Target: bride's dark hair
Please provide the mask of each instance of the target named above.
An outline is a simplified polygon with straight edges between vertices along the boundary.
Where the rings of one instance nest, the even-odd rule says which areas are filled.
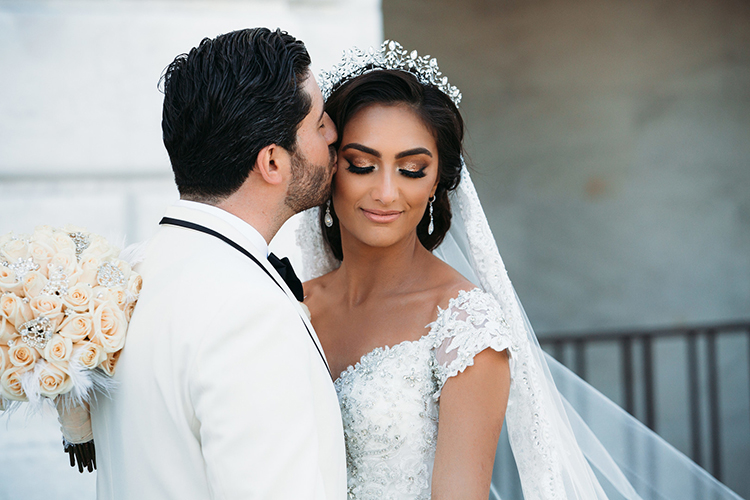
[[[325,109],[339,131],[338,140],[335,146],[338,150],[345,126],[357,112],[371,105],[407,105],[417,114],[432,132],[437,143],[439,180],[433,204],[433,233],[428,235],[429,213],[427,209],[417,228],[417,235],[424,247],[431,251],[441,243],[450,226],[452,217],[448,194],[458,186],[460,180],[462,148],[464,129],[463,120],[456,106],[450,98],[435,86],[423,84],[411,73],[397,70],[374,70],[344,83],[333,91],[325,105]],[[338,260],[343,260],[339,223],[332,206],[333,226],[329,228],[323,222],[326,205],[321,208],[320,223],[324,237]]]

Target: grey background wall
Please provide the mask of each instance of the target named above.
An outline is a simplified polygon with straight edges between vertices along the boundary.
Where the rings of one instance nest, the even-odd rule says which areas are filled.
[[[750,6],[745,2],[729,0],[548,1],[476,0],[383,0],[385,36],[438,59],[442,70],[465,95],[461,107],[468,129],[467,148],[480,195],[512,278],[537,332],[664,326],[750,318]]]

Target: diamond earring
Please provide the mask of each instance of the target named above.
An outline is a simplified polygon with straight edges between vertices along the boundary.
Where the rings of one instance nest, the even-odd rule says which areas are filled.
[[[324,218],[324,223],[326,227],[331,228],[333,225],[333,219],[330,210],[331,204],[331,200],[330,198],[327,202],[326,206],[326,210]]]
[[[432,196],[429,200],[429,211],[430,219],[428,227],[428,235],[432,234],[434,230],[433,213],[433,201],[435,200],[435,196]]]

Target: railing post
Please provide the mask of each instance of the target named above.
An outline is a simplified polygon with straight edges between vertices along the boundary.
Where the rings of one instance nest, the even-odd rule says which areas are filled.
[[[625,410],[632,415],[635,415],[634,381],[632,347],[632,338],[627,336],[620,339],[621,347],[621,352],[622,374],[624,385]]]
[[[692,457],[698,465],[704,466],[702,456],[702,438],[700,402],[700,395],[699,376],[698,372],[699,366],[697,351],[697,332],[692,330],[688,332],[687,341],[687,364],[689,388],[690,420]]]
[[[645,423],[650,429],[655,430],[655,402],[654,391],[653,370],[652,341],[651,337],[645,335],[640,337],[643,344],[643,372],[645,400]]]
[[[560,340],[556,340],[552,343],[553,347],[553,355],[561,364],[565,364],[564,359],[564,342]]]
[[[586,381],[586,369],[585,350],[586,344],[585,339],[581,338],[575,340],[576,362],[576,368],[575,370],[578,376]]]
[[[720,481],[722,480],[721,465],[721,438],[720,425],[718,383],[718,374],[716,350],[716,331],[710,328],[706,333],[707,344],[708,386],[709,410],[711,425],[711,448],[713,476]]]

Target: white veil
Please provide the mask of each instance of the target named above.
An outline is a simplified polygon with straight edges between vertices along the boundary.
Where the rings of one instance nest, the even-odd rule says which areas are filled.
[[[491,493],[494,498],[565,499],[672,499],[677,500],[742,499],[688,458],[542,350],[510,281],[468,171],[463,164],[460,185],[450,196],[453,223],[444,240],[434,253],[498,301],[514,338],[511,350],[511,388],[503,432],[497,450]],[[462,96],[441,74],[434,59],[407,52],[397,42],[385,41],[380,49],[363,52],[353,48],[345,53],[342,63],[321,75],[320,84],[325,98],[341,82],[369,71],[385,68],[409,71],[425,84],[435,85],[457,103]],[[301,250],[303,266],[300,275],[306,281],[331,271],[340,265],[323,239],[320,224],[320,208],[316,207],[302,214],[297,232],[297,243]]]

